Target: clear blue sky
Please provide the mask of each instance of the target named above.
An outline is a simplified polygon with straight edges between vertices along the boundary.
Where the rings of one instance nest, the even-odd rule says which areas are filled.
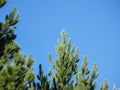
[[[51,66],[48,60],[48,52],[51,52],[54,59],[55,59],[56,55],[55,49],[54,48],[57,44],[57,38],[61,38],[60,33],[62,29],[65,29],[67,33],[67,37],[69,37],[72,39],[72,43],[77,47],[79,47],[79,54],[80,62],[84,62],[83,61],[84,54],[88,56],[89,67],[91,71],[94,62],[96,62],[98,69],[99,75],[98,80],[97,78],[98,83],[97,87],[100,87],[100,84],[104,81],[102,80],[107,79],[109,84],[109,90],[111,90],[114,82],[118,88],[119,86],[120,88],[120,69],[119,71],[120,65],[120,0],[66,0],[8,0],[8,1],[7,5],[0,10],[0,19],[4,18],[4,15],[11,11],[13,6],[16,5],[18,11],[20,15],[19,22],[17,25],[17,28],[16,33],[18,36],[16,40],[21,47],[21,51],[25,54],[27,55],[31,53],[35,61],[34,66],[34,70],[37,75],[38,71],[38,65],[41,63],[43,66],[46,75],[48,71],[48,67],[52,67]]]

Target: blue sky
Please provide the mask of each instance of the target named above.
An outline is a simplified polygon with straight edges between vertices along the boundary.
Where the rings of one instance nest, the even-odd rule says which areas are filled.
[[[29,55],[27,54],[32,54],[33,58],[34,58],[35,62],[33,66],[36,74],[38,73],[38,65],[41,63],[46,74],[47,74],[48,70],[48,67],[52,67],[51,66],[48,59],[48,52],[51,52],[54,59],[56,58],[55,46],[57,45],[57,39],[62,37],[60,35],[62,29],[66,29],[65,30],[68,34],[67,33],[67,38],[71,37],[73,45],[79,48],[79,52],[80,64],[81,62],[82,64],[84,55],[88,55],[88,64],[91,71],[92,68],[94,63],[96,63],[98,67],[99,76],[97,80],[98,84],[97,88],[101,86],[100,85],[103,81],[103,80],[107,79],[109,84],[110,90],[115,82],[117,87],[120,87],[120,69],[119,71],[120,65],[120,59],[119,61],[120,55],[120,5],[120,1],[118,0],[70,0],[33,0],[8,0],[8,2],[5,7],[3,7],[0,11],[0,18],[3,22],[4,15],[5,15],[12,10],[13,6],[15,5],[17,6],[17,10],[20,15],[19,22],[17,25],[17,28],[16,33],[18,37],[17,36],[16,42],[21,46],[21,50],[24,54]]]

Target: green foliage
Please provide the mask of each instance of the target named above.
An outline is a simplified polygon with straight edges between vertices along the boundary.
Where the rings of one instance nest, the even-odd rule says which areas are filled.
[[[106,80],[105,80],[103,84],[101,86],[100,90],[108,90],[108,84]]]
[[[0,70],[2,70],[8,59],[8,58],[12,59],[13,57],[13,53],[17,52],[15,53],[17,53],[20,48],[18,46],[13,40],[12,42],[6,45],[3,51],[4,53],[4,55],[0,57]],[[1,52],[2,52],[2,51],[1,50]],[[12,56],[11,57],[11,55],[12,55]]]
[[[95,81],[98,76],[97,69],[97,67],[95,63],[91,75],[90,72],[88,69],[87,65],[88,61],[87,63],[87,57],[85,56],[83,65],[82,66],[80,72],[78,72],[78,67],[77,63],[79,62],[78,55],[78,48],[75,49],[75,47],[71,45],[71,39],[68,39],[68,42],[66,42],[66,32],[63,30],[61,33],[62,38],[61,42],[59,39],[58,42],[58,46],[56,47],[56,51],[58,55],[57,59],[55,60],[53,60],[51,55],[49,52],[48,56],[49,60],[50,61],[52,65],[55,70],[54,74],[51,70],[50,70],[48,74],[51,78],[51,81],[48,80],[47,77],[46,75],[45,77],[43,70],[42,72],[40,67],[40,71],[39,76],[37,76],[40,81],[40,83],[45,83],[44,84],[38,84],[40,85],[44,88],[40,88],[37,90],[94,90],[96,87],[96,81]],[[46,87],[48,86],[48,88],[47,89],[43,87],[47,84],[45,84],[46,83],[48,84]],[[73,79],[75,75],[76,77],[76,81],[72,79],[72,77]],[[73,82],[75,82],[75,86],[74,84]],[[52,83],[47,83],[48,82],[50,82]],[[41,65],[40,66],[41,68]]]
[[[3,23],[4,22],[0,22],[0,58],[4,56],[5,57],[13,58],[11,57],[13,57],[13,53],[16,52],[17,52],[21,49],[17,46],[17,43],[16,45],[14,44],[15,45],[14,48],[10,49],[6,49],[7,51],[6,50],[5,52],[5,48],[9,48],[11,46],[8,44],[14,43],[14,38],[15,40],[16,36],[14,33],[16,28],[14,25],[18,22],[19,15],[16,13],[16,7],[14,7],[13,11],[8,15],[6,15],[5,22]],[[3,2],[5,0],[0,0],[0,2]]]
[[[3,67],[5,68],[0,71],[0,90],[24,90],[28,88],[29,88],[28,85],[30,83],[33,81],[34,81],[34,75],[32,71],[31,65],[33,64],[33,60],[32,60],[30,55],[27,60],[26,60],[25,56],[19,53],[14,53],[13,59],[11,60],[12,59],[8,59],[6,65]],[[29,67],[28,65],[29,63]]]
[[[66,32],[63,30],[61,34],[62,36],[62,41],[58,40],[58,46],[56,48],[56,52],[58,53],[58,57],[54,63],[51,57],[51,54],[48,55],[50,61],[52,65],[55,70],[55,71],[54,75],[50,70],[49,74],[53,81],[54,83],[55,81],[55,86],[53,83],[53,89],[60,90],[65,90],[69,88],[69,87],[73,87],[72,84],[73,84],[73,80],[71,80],[72,76],[76,75],[77,71],[78,73],[78,69],[77,62],[79,61],[78,56],[78,50],[77,48],[75,53],[74,47],[73,45],[71,49],[71,42],[70,38],[66,44]]]
[[[84,61],[81,67],[80,71],[78,71],[78,64],[79,60],[78,55],[78,49],[71,45],[71,39],[68,39],[68,42],[66,42],[66,33],[64,30],[61,32],[62,40],[58,40],[58,46],[56,47],[56,51],[58,56],[55,61],[54,59],[53,61],[51,54],[49,52],[48,56],[49,60],[53,67],[53,69],[56,71],[52,72],[51,69],[48,74],[49,75],[51,79],[49,80],[47,74],[46,76],[43,70],[42,71],[42,66],[40,63],[39,68],[39,75],[37,75],[37,78],[39,82],[36,83],[34,80],[35,76],[34,75],[32,66],[33,62],[31,55],[27,56],[29,57],[27,59],[26,56],[20,53],[20,48],[16,43],[14,40],[15,40],[16,36],[14,33],[16,29],[15,25],[17,24],[19,16],[20,15],[16,13],[16,7],[14,7],[13,11],[5,17],[5,22],[0,22],[0,90],[95,90],[96,86],[97,86],[96,82],[97,76],[98,78],[97,67],[95,63],[91,74],[88,68],[88,63],[86,55],[84,58]],[[103,84],[101,86],[100,90],[108,90],[108,85],[106,79]],[[7,0],[0,0],[0,8],[1,8],[6,4]],[[117,90],[118,89],[114,86],[113,90]],[[74,76],[76,76],[76,80],[75,81]]]
[[[97,67],[97,66],[95,63],[94,65],[91,73],[89,69],[88,68],[88,63],[87,56],[84,57],[84,61],[81,67],[80,71],[78,71],[78,64],[79,60],[78,55],[78,49],[71,45],[71,39],[68,39],[68,42],[66,42],[66,32],[63,30],[61,33],[62,38],[61,42],[58,38],[58,46],[56,48],[57,56],[56,60],[53,60],[51,55],[49,52],[48,56],[49,60],[53,67],[54,71],[53,73],[51,70],[50,70],[48,74],[49,75],[51,79],[49,81],[46,75],[45,77],[43,70],[41,68],[41,64],[39,67],[39,75],[37,75],[37,77],[40,83],[37,83],[36,89],[39,90],[95,90],[97,85],[96,80],[98,76]],[[101,84],[100,90],[108,90],[108,85],[106,79],[102,85]],[[74,76],[76,76],[76,80],[72,78],[74,78]],[[116,87],[114,87],[113,90],[116,90]],[[75,84],[73,83],[74,81],[75,83]]]
[[[50,81],[49,83],[47,76],[45,76],[43,71],[42,68],[41,63],[39,66],[39,75],[37,75],[37,79],[41,82],[39,83],[37,83],[37,88],[35,85],[34,87],[38,89],[36,90],[49,90],[50,88],[49,89],[50,85]]]
[[[7,1],[5,0],[0,0],[0,8],[4,6],[2,5],[5,5]]]
[[[32,86],[32,82],[34,81],[34,77],[33,70],[31,66],[32,66],[33,62],[31,55],[30,54],[28,58],[25,57],[25,55],[22,55],[19,50],[20,50],[19,46],[18,46],[14,40],[15,40],[16,36],[14,33],[16,28],[15,26],[18,21],[19,16],[16,12],[16,8],[15,6],[12,12],[9,13],[11,14],[6,15],[5,22],[0,22],[0,90],[26,90],[31,89],[29,90],[34,90],[34,88]],[[6,0],[0,0],[0,7],[4,6],[4,5],[6,2]]]
[[[98,77],[97,68],[96,64],[95,63],[92,71],[92,75],[90,75],[90,71],[88,69],[87,65],[88,61],[87,63],[87,58],[85,55],[84,60],[84,62],[81,69],[80,73],[76,76],[76,81],[77,81],[75,86],[75,90],[94,90],[96,87],[96,82],[94,80]]]

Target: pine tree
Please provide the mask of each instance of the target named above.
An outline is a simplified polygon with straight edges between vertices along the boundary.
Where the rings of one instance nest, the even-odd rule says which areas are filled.
[[[40,63],[39,68],[39,75],[37,75],[37,79],[41,82],[39,82],[35,84],[34,82],[34,86],[33,84],[35,90],[50,90],[50,82],[47,77],[47,75],[45,75],[43,70],[42,69],[42,65]]]
[[[32,67],[33,61],[31,55],[27,56],[29,57],[27,59],[26,56],[22,54],[21,54],[19,46],[18,46],[14,40],[15,40],[16,36],[14,33],[15,29],[16,29],[15,25],[18,21],[18,19],[19,15],[16,12],[16,8],[15,6],[13,10],[10,14],[6,15],[5,22],[0,22],[0,90],[26,90],[31,89],[33,90],[32,83],[34,80],[34,76]],[[7,1],[5,0],[0,0],[0,8],[1,8],[5,5]]]
[[[49,54],[49,59],[52,65],[55,70],[55,71],[54,75],[50,70],[49,74],[52,79],[54,83],[53,82],[52,89],[55,90],[94,90],[96,87],[96,82],[94,80],[98,77],[97,68],[96,64],[95,64],[93,69],[92,71],[92,75],[88,74],[91,72],[88,70],[87,63],[87,57],[85,56],[83,65],[82,66],[80,73],[78,73],[78,67],[77,63],[79,62],[78,54],[78,50],[77,48],[75,53],[75,47],[71,45],[71,39],[68,40],[68,42],[66,42],[66,32],[63,30],[61,34],[62,38],[62,41],[58,40],[58,46],[56,48],[56,52],[58,53],[58,57],[55,61],[54,63],[51,56],[51,54]],[[76,81],[71,78],[74,76],[76,76]],[[73,82],[77,82],[76,83],[74,86]]]
[[[68,90],[66,89],[70,90],[69,89],[73,90],[73,80],[71,80],[72,77],[77,74],[78,70],[77,62],[79,61],[78,56],[78,50],[77,48],[75,53],[74,54],[75,49],[73,45],[71,50],[71,40],[69,39],[67,43],[66,40],[66,32],[64,31],[63,30],[61,34],[62,36],[62,41],[58,40],[58,46],[56,48],[56,52],[58,53],[58,57],[55,62],[52,59],[51,54],[48,55],[50,61],[52,65],[55,70],[55,73],[52,73],[50,70],[49,74],[52,79],[54,83],[53,82],[52,89],[55,90]]]
[[[77,82],[75,88],[75,90],[94,90],[96,87],[96,81],[93,81],[98,77],[97,68],[96,64],[95,63],[92,71],[92,75],[90,75],[90,71],[88,69],[87,65],[88,61],[87,63],[87,57],[85,56],[83,65],[82,66],[80,73],[76,76],[76,80]]]
[[[51,55],[49,52],[48,56],[49,60],[53,67],[53,68],[55,71],[53,72],[50,70],[47,76],[42,69],[42,65],[40,63],[39,68],[39,75],[37,75],[37,78],[39,82],[35,83],[34,80],[34,76],[32,67],[33,61],[33,60],[30,54],[28,57],[27,57],[20,52],[20,48],[15,41],[16,36],[14,33],[16,28],[15,25],[17,24],[19,16],[16,12],[16,8],[15,6],[13,10],[10,14],[6,15],[5,22],[0,22],[0,90],[95,90],[96,86],[97,86],[96,82],[97,76],[98,78],[97,66],[95,63],[92,71],[90,74],[90,70],[88,68],[88,63],[86,55],[84,58],[84,61],[81,67],[80,72],[79,70],[78,61],[79,63],[78,52],[78,48],[75,49],[75,47],[71,45],[71,39],[68,39],[68,42],[66,42],[66,33],[64,30],[61,32],[62,40],[58,40],[58,46],[56,47],[56,51],[58,55],[57,59],[55,60],[53,60]],[[100,90],[108,90],[108,84],[106,80],[105,80],[103,84],[101,85]],[[5,0],[0,0],[0,8],[1,8],[5,5],[7,1]],[[117,89],[114,85],[113,90],[117,90]],[[48,75],[51,79],[49,81],[48,76]],[[76,80],[74,79],[76,76]]]
[[[35,87],[36,90],[95,90],[97,85],[96,80],[98,76],[97,67],[97,66],[98,65],[94,64],[91,74],[88,67],[88,63],[87,56],[85,56],[83,61],[84,61],[81,67],[80,72],[79,70],[78,61],[79,63],[78,52],[78,48],[75,49],[75,47],[71,45],[71,38],[70,40],[69,38],[67,43],[66,36],[66,32],[63,30],[61,33],[62,38],[61,42],[58,38],[58,46],[56,47],[56,51],[58,55],[56,56],[59,56],[55,59],[57,60],[53,60],[51,55],[49,52],[48,56],[49,60],[53,67],[53,68],[55,71],[53,72],[50,70],[47,76],[42,69],[42,67],[40,63],[39,70],[39,75],[37,75],[37,77],[39,81]],[[100,90],[108,90],[108,84],[106,80],[105,80],[103,84],[101,85]],[[50,76],[51,79],[49,79],[48,80],[48,75]],[[116,87],[114,86],[113,90],[116,90]],[[76,80],[73,78],[76,77]]]
[[[5,68],[0,71],[0,90],[29,90],[27,89],[31,87],[31,83],[34,79],[34,75],[32,71],[31,65],[33,64],[33,61],[30,55],[26,60],[26,57],[23,55],[19,53],[15,53],[13,57],[13,60],[9,59],[7,61],[6,65],[3,67]]]
[[[108,90],[108,84],[106,80],[105,80],[103,84],[101,86],[100,90]]]
[[[51,82],[50,79],[49,81],[46,75],[45,77],[43,70],[41,70],[41,64],[40,67],[40,72],[38,76],[37,77],[40,82],[41,83],[37,83],[37,90],[94,90],[96,87],[96,82],[94,80],[98,77],[97,68],[96,64],[94,64],[94,67],[92,71],[92,75],[90,75],[90,71],[88,70],[87,63],[87,58],[85,55],[83,66],[82,64],[81,70],[82,71],[78,72],[78,65],[77,63],[79,62],[78,53],[78,48],[75,49],[75,47],[71,45],[71,39],[68,39],[68,42],[66,42],[66,32],[63,30],[61,33],[62,38],[61,42],[59,39],[58,42],[58,46],[56,47],[56,51],[58,55],[58,58],[54,61],[50,53],[48,55],[49,61],[50,61],[52,65],[56,72],[52,73],[51,69],[48,74],[51,78]],[[76,81],[73,79],[72,79],[75,75],[76,77]],[[75,84],[73,83],[74,81],[75,83]]]
[[[18,45],[14,42],[15,37],[16,39],[16,34],[15,36],[14,32],[16,28],[14,25],[18,22],[18,18],[19,16],[20,15],[16,14],[16,7],[14,7],[13,11],[8,15],[6,15],[5,22],[3,23],[4,22],[0,22],[0,58],[11,58],[13,57],[13,53],[16,52],[18,52],[20,49]],[[1,59],[3,60],[0,60],[0,71],[2,69],[4,64],[6,63],[6,59],[5,60]],[[6,4],[6,0],[0,0],[0,8],[1,8]]]

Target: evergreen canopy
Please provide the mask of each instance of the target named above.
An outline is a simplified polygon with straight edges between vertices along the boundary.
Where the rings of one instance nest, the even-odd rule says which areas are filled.
[[[98,77],[97,66],[98,65],[94,64],[91,74],[88,66],[87,56],[85,56],[83,61],[84,61],[82,65],[78,65],[79,60],[79,50],[73,46],[70,39],[69,38],[67,42],[66,36],[66,32],[64,30],[61,32],[62,40],[58,40],[58,47],[57,45],[56,50],[58,57],[54,60],[53,61],[52,56],[49,52],[48,57],[48,58],[53,67],[54,71],[55,69],[54,73],[51,69],[48,73],[48,75],[45,75],[45,73],[42,69],[42,65],[40,64],[38,70],[39,68],[39,74],[36,76],[38,80],[36,82],[35,78],[35,74],[33,72],[32,64],[34,62],[31,55],[30,55],[27,57],[20,52],[20,48],[15,41],[16,36],[14,33],[16,29],[15,25],[17,24],[19,18],[19,14],[17,14],[16,9],[16,7],[14,7],[14,9],[9,13],[11,14],[6,15],[4,23],[0,21],[0,90],[95,90],[97,86],[96,78]],[[108,85],[106,79],[102,85],[101,84],[100,90],[108,90]],[[7,0],[0,0],[0,10],[6,4]],[[115,86],[114,85],[113,90],[117,90]]]

